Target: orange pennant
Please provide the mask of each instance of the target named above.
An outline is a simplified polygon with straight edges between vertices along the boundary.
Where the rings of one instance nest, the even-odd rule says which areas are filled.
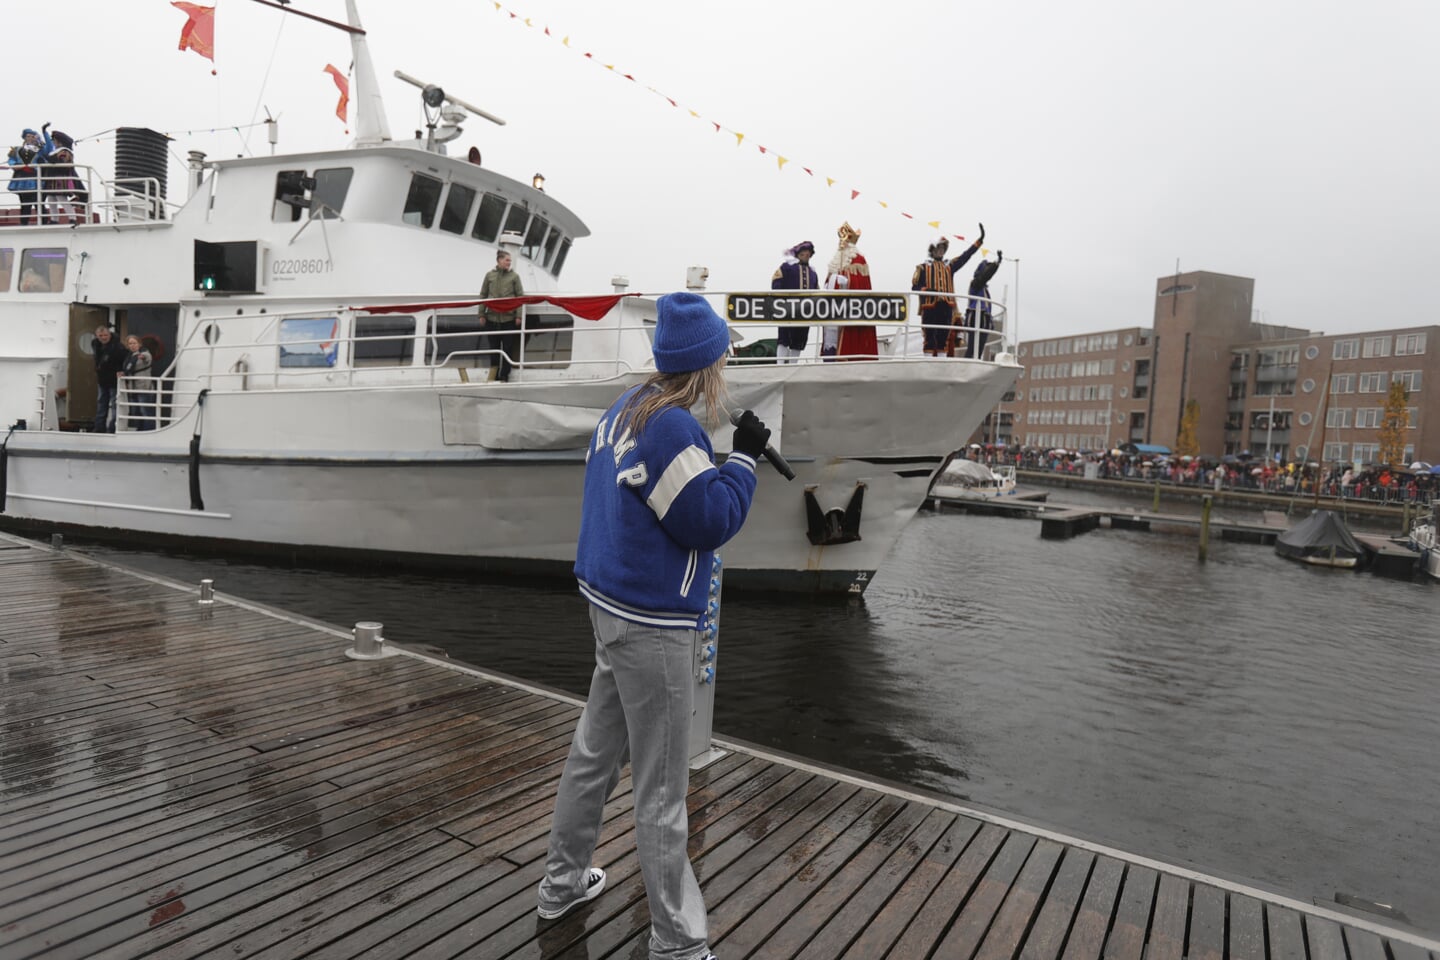
[[[347,122],[347,112],[349,96],[349,83],[346,77],[332,64],[327,64],[323,72],[329,73],[339,91],[339,100],[335,111],[337,116],[343,122]]]
[[[214,63],[214,53],[213,40],[215,7],[176,1],[171,4],[186,14],[188,19],[181,32],[178,49],[182,51],[189,49]]]

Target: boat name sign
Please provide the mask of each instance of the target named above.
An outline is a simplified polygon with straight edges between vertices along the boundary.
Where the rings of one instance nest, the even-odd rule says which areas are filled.
[[[792,320],[805,322],[858,321],[903,323],[907,318],[907,299],[901,295],[837,292],[807,295],[775,294],[731,294],[726,299],[727,318],[733,322],[753,321],[772,323]]]

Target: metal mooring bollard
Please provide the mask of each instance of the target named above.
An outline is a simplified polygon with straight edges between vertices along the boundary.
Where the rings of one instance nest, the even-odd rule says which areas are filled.
[[[382,634],[383,624],[379,622],[363,621],[357,622],[353,630],[355,645],[347,650],[345,655],[352,659],[363,660],[378,659],[397,654],[397,650],[386,647]]]
[[[198,602],[201,604],[214,604],[214,596],[213,579],[203,579],[200,581]]]

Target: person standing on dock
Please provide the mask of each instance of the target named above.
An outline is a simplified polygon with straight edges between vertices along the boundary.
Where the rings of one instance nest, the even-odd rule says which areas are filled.
[[[521,336],[518,330],[520,310],[498,311],[482,304],[480,314],[480,325],[493,331],[480,339],[489,345],[481,349],[499,350],[499,357],[492,357],[492,366],[497,369],[496,379],[503,382],[509,379],[514,359],[519,357],[521,346]],[[496,267],[487,273],[482,282],[479,299],[498,298],[516,298],[524,296],[523,284],[517,272],[512,269],[512,257],[510,251],[503,249],[498,250]]]
[[[95,336],[91,342],[91,351],[96,375],[97,389],[96,412],[92,428],[93,432],[114,433],[115,406],[118,377],[123,368],[127,353],[126,349],[115,337],[109,326],[102,324],[96,328]]]
[[[629,754],[633,787],[637,851],[652,918],[650,960],[709,960],[707,911],[687,855],[688,734],[694,699],[694,648],[707,605],[714,551],[737,534],[746,519],[756,487],[755,465],[771,433],[749,410],[738,420],[729,457],[717,468],[707,430],[689,411],[703,400],[710,429],[717,427],[725,391],[723,370],[730,345],[729,329],[704,298],[687,292],[659,297],[653,349],[657,373],[622,395],[601,418],[588,447],[575,575],[589,604],[597,666],[559,786],[537,911],[543,920],[557,920],[603,892],[606,872],[592,864],[606,800],[616,787]]]
[[[816,249],[808,239],[787,250],[785,259],[772,277],[771,290],[819,290],[819,281],[815,270],[809,264]],[[810,329],[808,325],[782,325],[778,328],[777,355],[780,363],[796,362],[807,345]]]

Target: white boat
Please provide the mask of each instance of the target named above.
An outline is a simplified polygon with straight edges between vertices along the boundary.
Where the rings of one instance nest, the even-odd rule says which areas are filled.
[[[354,33],[356,140],[352,149],[220,160],[192,152],[187,200],[165,201],[165,150],[146,164],[146,131],[121,131],[114,177],[80,167],[91,196],[51,225],[21,226],[14,207],[0,211],[0,424],[12,425],[0,451],[0,525],[23,529],[61,529],[143,543],[348,561],[378,560],[519,574],[568,574],[573,560],[586,441],[599,415],[621,391],[652,373],[653,299],[607,290],[608,299],[561,294],[564,267],[589,230],[575,213],[543,190],[443,151],[461,107],[432,86],[424,92],[439,126],[423,141],[391,140],[362,33]],[[918,348],[918,310],[906,292],[814,293],[806,314],[877,326],[880,350],[866,362],[733,363],[727,371],[734,407],[756,408],[798,475],[790,484],[764,466],[751,519],[723,553],[729,584],[823,592],[863,592],[922,499],[945,451],[958,447],[1014,381],[1019,368],[1008,353],[982,360],[927,358]],[[164,374],[155,382],[122,383],[116,433],[80,430],[95,410],[90,334],[101,323],[152,337]],[[509,383],[489,378],[497,346],[480,335],[475,296],[500,244],[512,247],[527,293],[544,297],[524,306],[524,333]],[[739,332],[772,293],[714,295]],[[728,449],[729,427],[714,434],[717,452]]]
[[[989,499],[1000,496],[1013,495],[1016,489],[1016,471],[1014,466],[1000,465],[993,467],[955,454],[938,472],[931,486],[929,497],[972,499]]]
[[[1408,534],[1409,546],[1421,554],[1420,565],[1421,569],[1432,578],[1440,579],[1440,506],[1432,506],[1432,516],[1415,521]]]

